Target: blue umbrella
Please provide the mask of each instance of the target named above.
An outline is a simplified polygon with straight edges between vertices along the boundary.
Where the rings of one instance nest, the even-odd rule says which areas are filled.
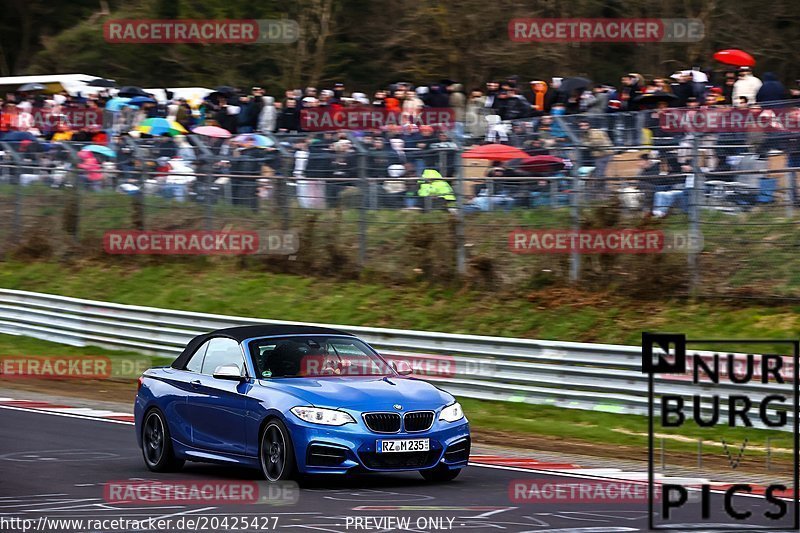
[[[93,144],[82,148],[81,151],[88,151],[97,154],[112,158],[116,157],[116,153],[111,149],[106,146]]]
[[[270,138],[266,136],[257,134],[243,134],[235,137],[232,141],[247,144],[251,144],[258,147],[270,147],[274,146],[274,141]]]
[[[30,83],[20,86],[16,91],[23,92],[36,92],[45,90],[47,88],[43,84],[37,83]]]
[[[128,105],[132,98],[116,97],[109,100],[106,104],[105,109],[112,111],[118,111],[124,107]]]
[[[140,105],[146,103],[156,103],[154,102],[156,101],[151,98],[146,97],[142,96],[135,96],[137,97],[130,98],[128,104],[131,105]]]
[[[2,139],[3,141],[12,142],[18,142],[27,140],[30,141],[37,141],[36,136],[26,131],[11,131],[6,134]]]

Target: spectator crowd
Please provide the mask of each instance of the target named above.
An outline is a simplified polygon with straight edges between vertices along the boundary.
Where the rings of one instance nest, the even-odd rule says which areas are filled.
[[[40,90],[8,93],[0,103],[0,140],[11,144],[18,157],[34,159],[49,169],[42,177],[28,171],[19,181],[42,181],[62,187],[67,170],[77,169],[83,182],[92,189],[112,188],[129,194],[154,193],[181,201],[225,190],[232,202],[258,209],[261,202],[293,188],[299,207],[318,208],[348,203],[348,195],[357,196],[360,178],[374,179],[380,189],[372,204],[376,207],[419,208],[428,195],[439,204],[452,206],[455,199],[451,181],[456,174],[456,151],[467,145],[498,143],[515,147],[528,156],[556,156],[565,160],[561,169],[532,174],[504,161],[491,161],[485,181],[470,191],[468,204],[481,211],[493,207],[534,206],[541,195],[560,192],[549,180],[565,177],[570,168],[577,164],[588,178],[602,179],[618,146],[653,146],[644,152],[636,170],[643,176],[674,175],[692,171],[688,156],[690,136],[661,132],[657,113],[666,108],[757,107],[800,98],[800,79],[788,88],[768,71],[759,79],[748,67],[710,74],[697,70],[681,70],[668,77],[646,78],[637,72],[623,75],[617,84],[599,83],[580,77],[525,81],[515,75],[466,90],[462,84],[449,79],[423,85],[400,81],[370,93],[351,91],[341,82],[322,89],[311,86],[286,90],[282,96],[270,96],[258,85],[244,91],[222,85],[202,99],[176,97],[168,92],[161,102],[139,88],[107,89],[86,94],[50,93]],[[397,113],[402,123],[354,131],[304,132],[303,113],[310,110],[335,112],[365,108]],[[789,135],[776,145],[750,136],[706,136],[706,140],[723,146],[709,155],[707,170],[730,170],[743,160],[742,151],[724,148],[724,144],[756,144],[756,158],[777,147],[787,152],[791,166],[800,166],[800,141]],[[633,185],[632,198],[643,196],[646,208],[658,216],[675,203],[657,194],[681,191],[683,179],[665,180],[657,186],[643,180]],[[414,119],[427,109],[448,109],[452,124],[424,124]],[[101,117],[94,123],[73,124],[67,118],[75,109]],[[159,118],[176,125],[163,132],[142,127]],[[538,179],[525,183],[514,179],[528,175]],[[63,146],[75,145],[75,158]],[[212,174],[215,182],[201,184]],[[605,191],[601,182],[591,189]],[[35,117],[50,117],[45,123]]]

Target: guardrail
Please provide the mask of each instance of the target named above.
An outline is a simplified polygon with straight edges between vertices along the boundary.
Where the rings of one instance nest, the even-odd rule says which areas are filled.
[[[553,341],[325,324],[308,324],[335,328],[354,333],[391,359],[409,360],[420,378],[429,380],[456,395],[470,398],[539,404],[616,413],[647,414],[647,376],[641,372],[641,347]],[[203,332],[236,325],[259,324],[298,324],[292,322],[191,312],[88,300],[34,292],[0,289],[0,333],[27,336],[75,346],[93,346],[134,351],[159,356],[176,356],[193,336]],[[700,394],[747,394],[756,406],[765,395],[782,392],[791,398],[791,385],[760,384],[700,386],[678,380],[660,381],[658,391],[685,395]],[[723,401],[721,412],[724,416],[728,410]]]

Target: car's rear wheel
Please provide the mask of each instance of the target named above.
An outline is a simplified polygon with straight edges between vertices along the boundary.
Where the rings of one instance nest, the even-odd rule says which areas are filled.
[[[167,423],[162,413],[157,409],[152,409],[146,414],[142,428],[142,451],[147,468],[155,472],[166,472],[180,469],[184,465],[184,460],[175,458]]]
[[[441,464],[432,469],[420,470],[420,473],[425,480],[434,483],[449,482],[456,478],[460,473],[462,469],[450,469],[446,466]]]
[[[286,427],[278,418],[268,421],[262,432],[259,449],[260,461],[263,475],[269,481],[274,482],[293,478],[296,473],[296,465],[292,440]]]

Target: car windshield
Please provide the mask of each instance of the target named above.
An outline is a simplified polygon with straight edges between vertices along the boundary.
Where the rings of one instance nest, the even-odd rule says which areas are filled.
[[[360,376],[386,376],[394,373],[388,363],[361,341],[347,337],[323,337],[315,336],[260,339],[250,342],[250,349],[258,377],[265,378]]]

